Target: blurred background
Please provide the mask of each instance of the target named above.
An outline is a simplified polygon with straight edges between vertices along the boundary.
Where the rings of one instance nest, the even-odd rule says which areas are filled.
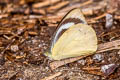
[[[46,51],[49,51],[50,46],[51,38],[61,20],[67,12],[74,8],[80,8],[84,15],[89,25],[90,25],[95,29],[98,39],[98,44],[105,43],[120,39],[120,0],[0,0],[0,80],[120,80],[120,67],[118,66],[120,61],[120,52],[118,48],[111,44],[114,44],[112,43],[110,43],[109,48],[111,47],[115,47],[111,49],[118,49],[104,52],[100,54],[99,53],[85,58],[81,60],[61,66],[61,67],[54,70],[50,70],[52,69],[48,65],[53,61],[47,57],[43,55]],[[100,70],[106,66],[111,66],[105,70]],[[120,41],[115,41],[114,43],[115,44],[120,45]]]

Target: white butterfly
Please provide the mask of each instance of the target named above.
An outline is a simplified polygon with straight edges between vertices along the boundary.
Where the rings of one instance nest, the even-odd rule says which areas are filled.
[[[66,15],[58,26],[58,28],[55,33],[53,37],[53,39],[51,43],[51,47],[50,51],[51,51],[50,57],[54,59],[55,60],[59,60],[67,58],[80,56],[85,55],[91,54],[95,52],[97,49],[97,39],[96,34],[93,28],[88,25],[87,24],[87,23],[82,13],[79,8],[71,10],[67,15]]]

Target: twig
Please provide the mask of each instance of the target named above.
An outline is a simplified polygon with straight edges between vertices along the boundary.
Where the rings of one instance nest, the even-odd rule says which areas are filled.
[[[115,19],[120,19],[120,16],[115,15]]]
[[[38,3],[33,4],[32,8],[33,7],[34,8],[38,8],[50,5],[51,4],[53,4],[59,2],[61,0],[48,0],[46,1],[45,1]]]
[[[89,4],[93,3],[93,0],[89,0],[83,3],[78,4],[70,6],[67,7],[60,10],[57,14],[58,15],[59,15],[63,16],[64,15],[69,11],[74,8],[81,8],[83,14],[86,15],[91,15],[96,14],[93,12],[95,12],[102,9],[106,7],[107,3],[104,1],[100,2],[102,3],[95,6],[96,7],[91,7],[91,6],[87,8],[82,8],[80,7],[87,6]],[[61,15],[61,14],[62,14],[63,15]]]
[[[59,11],[58,13],[61,12],[65,12],[77,7],[81,7],[92,3],[94,1],[91,0],[89,0],[81,4],[78,4],[67,7]]]
[[[87,71],[87,73],[95,75],[99,75],[102,76],[103,75],[104,76],[102,72],[100,71],[91,70]]]
[[[116,49],[120,49],[120,40],[114,40],[116,41],[106,42],[108,43],[103,43],[98,45],[98,49],[96,53],[99,53],[107,51]]]
[[[71,63],[78,60],[83,58],[87,56],[79,56],[81,57],[70,58],[59,61],[55,61],[51,63],[50,62],[50,66],[52,70],[57,68],[61,66],[66,64]]]
[[[51,10],[55,10],[59,9],[68,4],[69,4],[69,1],[66,1],[62,2],[54,6],[52,6],[48,8],[47,9],[48,12],[51,12]]]
[[[7,46],[0,54],[4,54],[4,53],[11,45],[15,40],[14,38],[10,43],[10,44],[7,45]]]
[[[116,49],[120,49],[120,40],[114,40],[116,41],[106,42],[108,43],[103,43],[98,45],[98,49],[96,53],[99,53],[104,52],[110,50]],[[57,68],[63,65],[76,61],[83,58],[87,56],[90,56],[88,55],[84,56],[83,56],[72,58],[66,59],[58,61],[54,61],[50,63],[50,66],[52,70]]]
[[[8,17],[8,14],[0,14],[0,19],[6,17],[4,18]]]
[[[102,68],[98,67],[85,67],[81,69],[85,70],[100,70]]]
[[[103,14],[92,19],[93,20],[97,20],[102,18],[105,17],[107,13],[111,13],[115,12],[117,10],[115,9],[111,10],[106,13],[103,13]]]
[[[33,13],[40,14],[41,14],[45,15],[46,13],[44,9],[33,9]]]
[[[56,77],[61,75],[63,73],[59,72],[57,73],[55,73],[55,74],[48,77],[46,77],[43,79],[40,80],[50,80]]]

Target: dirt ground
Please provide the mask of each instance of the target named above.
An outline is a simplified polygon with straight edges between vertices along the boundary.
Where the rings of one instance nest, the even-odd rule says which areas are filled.
[[[120,80],[120,25],[120,0],[0,0],[0,80]],[[57,66],[52,62],[56,61],[52,60],[44,55],[45,52],[49,51],[51,39],[57,27],[61,20],[67,12],[74,8],[81,8],[82,11],[89,25],[90,25],[95,29],[98,39],[98,43],[100,50],[98,48],[98,51],[94,54],[90,56],[70,62],[64,63],[54,69],[51,68],[50,64],[53,63],[52,65]],[[59,60],[58,63],[59,65]]]

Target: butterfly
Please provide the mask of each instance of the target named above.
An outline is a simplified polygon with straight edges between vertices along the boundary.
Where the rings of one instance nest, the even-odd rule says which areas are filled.
[[[80,9],[81,8],[77,8],[73,9],[66,14],[66,15],[62,20],[58,26],[57,30],[56,31],[53,36],[51,43],[50,53],[47,53],[47,57],[48,56],[55,60],[59,60],[68,58],[80,56],[87,55],[95,53],[95,52],[97,49],[97,37],[95,31],[92,27],[88,25]]]

